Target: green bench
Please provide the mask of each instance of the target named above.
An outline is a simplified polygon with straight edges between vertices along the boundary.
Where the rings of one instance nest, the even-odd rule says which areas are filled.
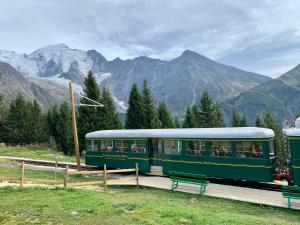
[[[190,173],[186,173],[171,171],[169,172],[168,173],[169,177],[172,182],[171,189],[172,190],[174,191],[177,187],[178,189],[178,183],[185,183],[199,185],[200,187],[200,194],[203,194],[206,190],[207,185],[208,187],[209,182],[205,180],[206,178],[206,176],[202,175],[198,175]]]
[[[283,185],[282,188],[286,191],[282,192],[283,197],[288,199],[288,208],[291,208],[291,199],[300,199],[300,187],[298,186],[293,186]]]

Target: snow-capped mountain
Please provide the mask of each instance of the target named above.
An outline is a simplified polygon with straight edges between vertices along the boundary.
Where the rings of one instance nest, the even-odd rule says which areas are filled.
[[[181,56],[169,61],[165,61],[142,56],[133,59],[125,60],[118,58],[112,61],[108,61],[98,52],[94,50],[84,51],[70,48],[64,44],[57,44],[44,47],[35,51],[30,54],[20,54],[10,51],[0,50],[0,61],[6,62],[12,66],[23,75],[33,77],[36,79],[53,82],[67,87],[69,79],[75,82],[77,92],[81,92],[85,74],[90,70],[94,73],[99,86],[105,86],[109,88],[115,100],[119,111],[125,111],[131,86],[135,82],[141,87],[145,78],[153,92],[154,98],[156,102],[163,100],[167,102],[173,112],[181,113],[185,110],[186,106],[198,100],[203,90],[208,90],[213,98],[217,100],[221,100],[238,95],[240,93],[266,81],[270,80],[270,78],[257,74],[244,71],[234,67],[225,65],[214,61],[194,52],[186,50]]]
[[[101,54],[94,50],[84,51],[70,48],[64,44],[57,44],[44,47],[35,51],[28,55],[26,54],[19,54],[12,51],[0,50],[0,61],[8,63],[25,76],[52,82],[67,87],[70,80],[75,81],[75,90],[78,94],[82,91],[82,87],[85,75],[91,70],[93,71],[99,85],[106,78],[111,74],[101,72],[101,68],[107,61]],[[119,111],[124,112],[126,109],[124,102],[119,100],[114,96],[113,96]]]
[[[26,54],[18,54],[14,52],[5,50],[0,50],[0,61],[8,63],[25,75],[44,77],[49,77],[57,75],[63,73],[69,73],[70,67],[81,72],[82,74],[86,74],[90,70],[97,70],[100,64],[107,61],[101,54],[93,50],[89,51],[84,51],[70,48],[64,44],[53,45],[44,47],[35,51],[28,55]]]

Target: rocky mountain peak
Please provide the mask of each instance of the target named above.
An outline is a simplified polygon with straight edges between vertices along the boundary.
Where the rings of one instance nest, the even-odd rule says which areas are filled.
[[[94,60],[98,62],[107,62],[107,59],[101,54],[97,51],[93,49],[94,50],[89,50],[87,51],[87,55]]]
[[[216,62],[202,55],[190,50],[185,50],[180,56],[172,60],[171,61],[171,62],[180,63],[193,63],[195,62],[203,64],[212,64],[210,63],[216,64]]]

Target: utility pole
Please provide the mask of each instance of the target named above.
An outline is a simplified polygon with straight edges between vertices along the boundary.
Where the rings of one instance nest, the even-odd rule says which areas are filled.
[[[71,107],[72,119],[73,133],[75,148],[76,158],[77,166],[77,170],[79,171],[81,170],[80,157],[79,145],[78,138],[77,129],[76,118],[75,103],[73,87],[73,83],[70,81],[69,85],[70,97]]]

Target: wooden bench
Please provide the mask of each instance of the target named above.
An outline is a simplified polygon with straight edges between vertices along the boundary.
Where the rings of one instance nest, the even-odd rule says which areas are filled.
[[[185,183],[199,185],[200,187],[200,192],[198,193],[203,194],[206,190],[207,185],[208,187],[209,182],[205,180],[207,176],[203,175],[198,175],[190,173],[186,173],[171,171],[169,172],[168,173],[169,177],[172,182],[171,189],[172,190],[174,191],[177,187],[178,189],[178,183]]]
[[[300,199],[300,187],[298,186],[293,186],[283,185],[282,188],[287,191],[282,192],[283,197],[288,199],[288,208],[291,208],[291,199]]]

